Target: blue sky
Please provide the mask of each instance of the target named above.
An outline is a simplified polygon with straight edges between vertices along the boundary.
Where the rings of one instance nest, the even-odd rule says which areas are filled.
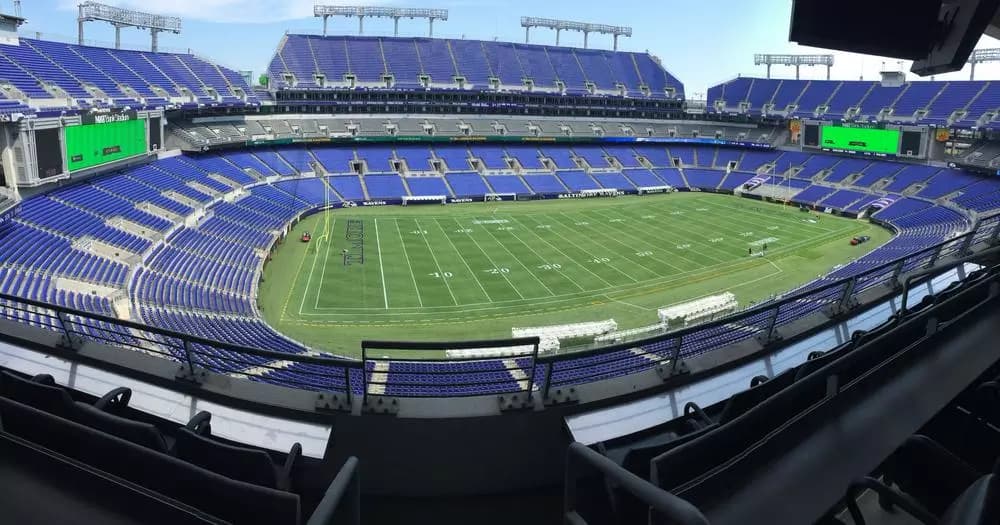
[[[612,3],[577,0],[468,0],[370,1],[359,0],[338,3],[449,9],[450,20],[436,23],[435,34],[442,37],[523,41],[524,33],[518,22],[523,15],[633,26],[635,36],[621,40],[622,50],[647,51],[662,58],[666,67],[684,82],[689,96],[706,91],[707,87],[740,75],[764,76],[764,68],[753,66],[752,53],[810,53],[819,51],[787,42],[791,0],[703,0],[699,2],[618,0]],[[311,16],[314,0],[103,0],[110,4],[181,16],[185,25],[181,35],[161,34],[162,48],[187,49],[230,67],[255,71],[255,76],[265,69],[279,40],[286,31],[321,33],[322,23]],[[21,34],[64,39],[76,38],[76,0],[22,0],[23,15],[28,21]],[[896,60],[837,52],[833,76],[838,79],[874,79],[883,67],[899,70]],[[114,33],[111,25],[95,22],[87,24],[86,40],[102,43],[113,43]],[[131,47],[148,46],[148,33],[126,28],[123,32],[122,42]],[[392,34],[391,20],[367,20],[366,34]],[[331,33],[357,34],[356,19],[331,21]],[[401,35],[426,35],[426,23],[406,20],[401,21]],[[978,68],[977,79],[1000,78],[1000,65],[986,64]],[[552,44],[555,39],[554,31],[534,30],[532,42]],[[611,37],[591,35],[591,47],[611,48]],[[582,46],[582,34],[563,33],[563,45]],[[803,78],[823,78],[825,68],[802,68]],[[774,77],[794,78],[793,68],[774,68]],[[1000,47],[997,41],[985,36],[978,47]],[[939,79],[968,78],[968,72],[940,75]],[[10,11],[11,0],[0,0],[3,11]]]

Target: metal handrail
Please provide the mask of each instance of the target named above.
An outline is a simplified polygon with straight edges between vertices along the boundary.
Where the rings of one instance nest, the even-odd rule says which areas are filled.
[[[353,456],[348,458],[328,488],[316,509],[307,521],[307,525],[334,525],[336,513],[346,494],[349,499],[346,503],[349,507],[349,520],[342,522],[354,525],[361,525],[361,488],[359,460]]]
[[[803,302],[830,304],[843,303],[848,297],[832,298],[838,290],[852,296],[875,284],[894,282],[902,286],[905,301],[914,282],[921,278],[959,263],[937,264],[941,258],[958,254],[960,262],[1000,253],[1000,247],[989,247],[972,256],[967,253],[973,248],[995,245],[1000,237],[1000,220],[981,220],[974,230],[954,238],[863,271],[853,276],[825,283],[817,282],[814,287],[797,291],[778,300],[760,304],[729,316],[666,334],[661,334],[640,340],[610,345],[589,351],[555,355],[538,355],[536,351],[522,357],[532,357],[534,364],[546,367],[542,383],[537,385],[544,396],[563,383],[552,385],[553,373],[580,371],[593,367],[593,363],[572,362],[594,356],[656,344],[669,345],[669,355],[663,359],[676,363],[694,343],[699,344],[703,338],[698,337],[728,324],[736,323],[766,314],[774,317],[765,323],[747,323],[756,331],[742,339],[756,335],[770,336],[779,323],[775,322],[787,305]],[[38,315],[32,308],[45,311],[46,327],[63,332],[72,347],[74,338],[89,338],[109,344],[143,349],[160,355],[171,354],[181,360],[193,375],[199,356],[207,356],[220,361],[240,364],[251,369],[250,357],[322,366],[330,369],[331,375],[315,375],[324,378],[343,378],[344,390],[332,389],[351,393],[353,370],[360,374],[362,383],[368,379],[363,360],[286,353],[242,346],[43,302],[0,293],[0,304],[12,310]],[[402,345],[408,348],[477,348],[466,343],[406,343],[368,342],[390,349]],[[606,371],[597,370],[590,374],[575,374],[571,384],[606,375]],[[201,347],[207,347],[249,357],[245,363],[235,357],[214,355]],[[480,346],[511,346],[512,340],[479,342]],[[138,344],[116,341],[115,336],[142,341]],[[901,284],[896,280],[904,273],[914,272]],[[529,390],[537,379],[532,365]],[[88,325],[85,320],[108,325],[97,328]],[[656,365],[652,362],[643,367],[635,366],[636,372]],[[568,364],[555,370],[557,362]],[[240,369],[222,373],[241,373]],[[528,339],[520,344],[531,344]],[[19,319],[17,315],[5,317]]]
[[[651,508],[651,515],[663,520],[672,525],[709,525],[708,519],[694,505],[658,487],[623,468],[605,456],[578,442],[573,442],[568,446],[564,484],[564,522],[576,525],[584,525],[588,523],[576,512],[577,496],[577,480],[582,473],[583,467],[598,471],[603,477],[611,480]]]

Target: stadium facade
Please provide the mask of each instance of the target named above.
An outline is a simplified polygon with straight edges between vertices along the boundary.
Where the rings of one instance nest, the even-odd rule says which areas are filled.
[[[923,358],[906,353],[938,332],[920,333],[930,317],[955,329],[995,304],[997,273],[988,269],[1000,237],[1000,148],[993,139],[1000,117],[1000,81],[867,82],[738,78],[710,88],[704,109],[686,102],[684,85],[653,55],[638,53],[472,40],[287,34],[278,43],[263,86],[250,86],[240,73],[192,54],[128,51],[25,38],[0,44],[0,330],[16,356],[40,353],[222,406],[318,426],[327,436],[303,457],[293,448],[276,478],[240,471],[197,417],[161,451],[150,452],[147,438],[172,424],[145,411],[142,432],[122,422],[135,413],[113,408],[103,420],[78,407],[45,405],[58,387],[35,375],[48,370],[8,357],[2,382],[4,430],[86,463],[222,519],[239,522],[265,510],[272,522],[294,522],[314,508],[337,471],[355,455],[365,470],[363,492],[373,498],[458,497],[550,491],[562,484],[571,441],[593,448],[569,454],[587,458],[595,449],[614,464],[704,508],[723,509],[720,485],[749,471],[711,470],[765,439],[777,425],[767,407],[797,395],[784,415],[833,414],[842,408],[827,379],[836,375],[860,397],[878,386],[863,374],[892,356],[870,346],[887,330],[914,342],[888,370],[902,375]],[[799,288],[760,304],[675,331],[621,333],[566,352],[547,352],[539,337],[475,342],[365,342],[358,358],[337,357],[289,338],[264,322],[257,299],[263,268],[297,223],[312,215],[348,207],[700,191],[786,205],[874,223],[892,232],[891,241]],[[237,508],[162,486],[112,460],[87,457],[68,442],[29,429],[50,428],[98,447],[118,446],[104,432],[147,449],[127,452],[148,468],[187,469],[151,454],[161,454],[221,473],[232,497],[260,499],[260,507]],[[619,516],[637,519],[650,504],[631,500],[632,482],[589,486]],[[976,356],[951,381],[965,388],[997,359],[995,347]],[[959,393],[943,387],[935,404],[907,415],[927,420]],[[435,351],[435,359],[396,357],[411,351]],[[838,502],[820,497],[813,506],[824,512]],[[75,400],[100,393],[83,383]],[[275,449],[253,437],[245,445]],[[755,449],[758,468],[770,456]]]

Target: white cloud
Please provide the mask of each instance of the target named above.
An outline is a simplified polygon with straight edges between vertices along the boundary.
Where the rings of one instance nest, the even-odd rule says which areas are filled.
[[[178,16],[184,19],[217,22],[242,23],[267,23],[312,17],[315,0],[104,0],[108,4],[160,14]],[[80,0],[60,0],[60,8],[67,10],[76,10]],[[323,0],[323,4],[358,4],[349,0]],[[366,4],[383,3],[382,2],[361,2]]]

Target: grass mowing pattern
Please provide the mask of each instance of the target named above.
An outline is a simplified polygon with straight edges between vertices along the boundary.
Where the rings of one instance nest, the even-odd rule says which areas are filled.
[[[280,332],[315,348],[344,355],[358,355],[362,339],[415,340],[457,340],[510,337],[513,326],[532,326],[615,319],[621,329],[657,323],[656,308],[731,290],[743,305],[792,289],[885,243],[891,233],[866,222],[800,212],[795,208],[714,194],[680,193],[666,195],[601,199],[343,209],[312,216],[297,225],[266,268],[258,302],[266,320]],[[872,235],[872,242],[857,248],[849,246],[850,237]],[[747,256],[751,246],[757,255],[764,240],[769,241],[767,257]],[[305,230],[314,236],[310,244],[298,242]]]

